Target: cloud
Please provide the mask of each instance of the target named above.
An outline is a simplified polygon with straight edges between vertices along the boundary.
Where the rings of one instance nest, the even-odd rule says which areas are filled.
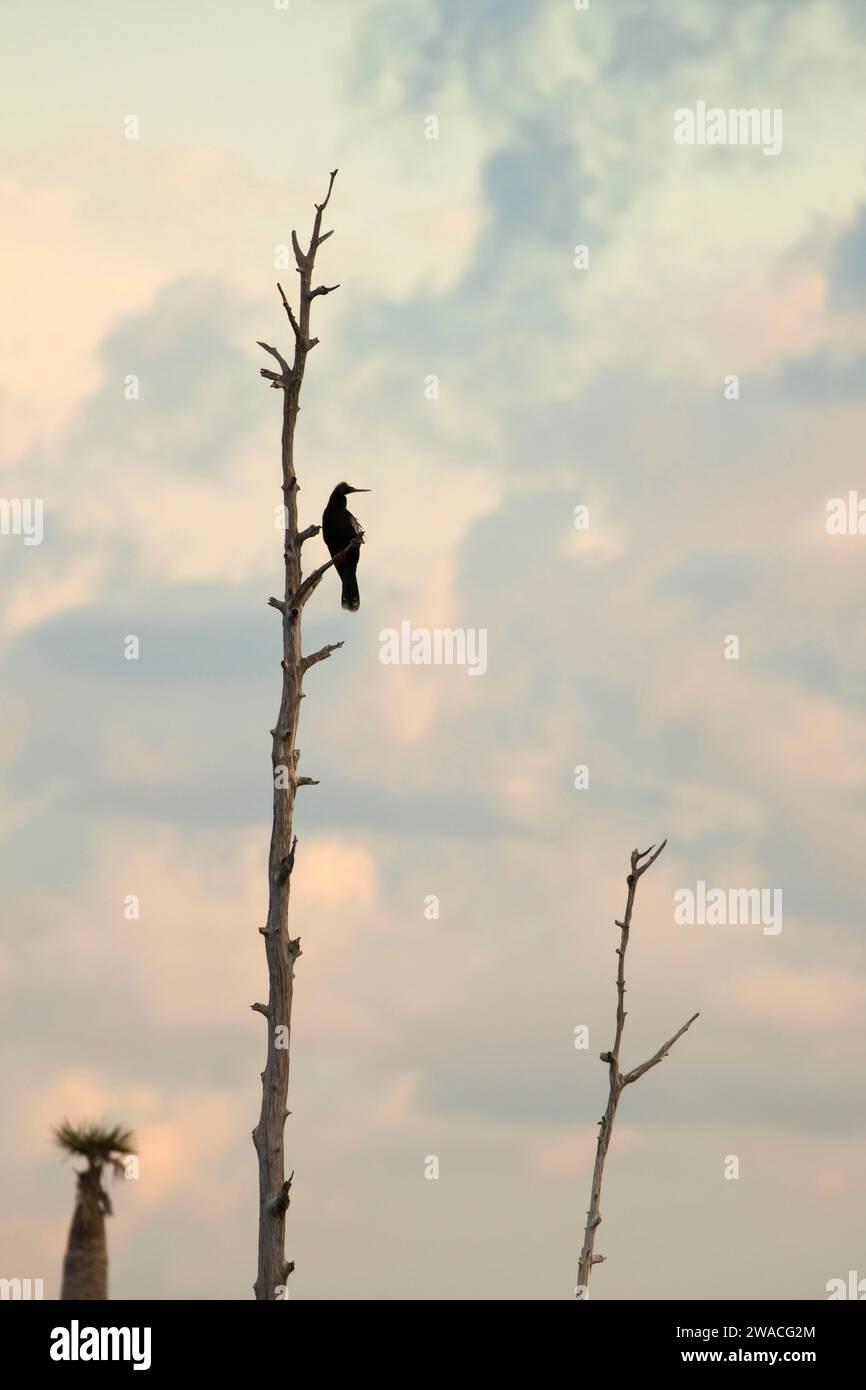
[[[4,385],[0,401],[4,463],[21,460],[32,447],[53,440],[68,423],[83,394],[95,388],[99,378],[98,347],[119,312],[141,309],[151,296],[159,275],[150,257],[132,254],[122,242],[95,238],[82,191],[56,181],[37,187],[8,175],[0,181],[0,250],[8,277],[7,311],[16,331],[5,338],[0,363]],[[54,269],[61,257],[67,273],[57,274]]]
[[[830,971],[793,974],[771,970],[754,972],[740,979],[733,988],[736,1001],[750,1013],[791,1026],[825,1026],[834,1022],[838,1028],[860,1016],[864,997],[864,983]]]

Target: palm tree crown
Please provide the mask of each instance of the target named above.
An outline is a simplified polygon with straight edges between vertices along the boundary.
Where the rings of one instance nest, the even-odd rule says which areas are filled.
[[[67,1119],[54,1130],[54,1140],[67,1156],[76,1156],[86,1158],[90,1167],[100,1168],[108,1163],[119,1176],[124,1172],[122,1158],[134,1154],[136,1149],[133,1133],[117,1125],[110,1127],[98,1124],[72,1125]]]

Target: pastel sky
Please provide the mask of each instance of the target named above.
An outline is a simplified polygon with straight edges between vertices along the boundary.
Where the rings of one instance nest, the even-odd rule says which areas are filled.
[[[109,1234],[114,1297],[248,1299],[255,1275],[257,1176],[250,1132],[257,1117],[265,1025],[248,1005],[263,996],[270,737],[279,694],[279,620],[265,599],[280,588],[279,399],[259,377],[258,338],[289,347],[274,259],[339,167],[319,269],[340,292],[318,301],[297,444],[302,524],[316,521],[337,480],[364,485],[360,614],[342,613],[330,574],[307,609],[306,646],[346,645],[306,678],[302,768],[321,785],[299,792],[292,931],[299,934],[287,1157],[296,1174],[288,1235],[293,1299],[556,1299],[572,1297],[613,1026],[616,929],[630,850],[669,837],[667,850],[640,886],[630,956],[625,1065],[640,1063],[698,1009],[702,1016],[665,1062],[624,1095],[608,1165],[593,1298],[824,1298],[828,1279],[866,1273],[863,886],[866,798],[863,536],[827,534],[827,501],[866,489],[866,161],[863,142],[866,11],[859,0],[600,0],[345,0],[24,3],[5,5],[0,243],[6,330],[0,341],[0,494],[45,500],[42,545],[0,534],[0,869],[3,883],[0,1276],[41,1277],[56,1298],[74,1180],[49,1143],[61,1118],[122,1121],[140,1137],[141,1177],[117,1190]],[[380,664],[380,633],[403,622],[487,630],[488,671]],[[674,111],[697,105],[781,109],[783,151],[675,144]],[[674,892],[698,884],[783,891],[783,930],[675,923]],[[126,635],[139,636],[140,660],[124,659]]]

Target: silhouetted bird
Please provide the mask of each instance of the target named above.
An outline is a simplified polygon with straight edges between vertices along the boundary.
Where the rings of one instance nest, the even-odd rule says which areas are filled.
[[[347,510],[346,494],[370,491],[366,489],[354,487],[342,481],[334,489],[329,499],[322,518],[322,536],[332,557],[344,550],[356,536],[363,536],[364,532],[356,517]],[[357,547],[341,560],[336,562],[335,567],[342,580],[342,607],[353,612],[358,610],[360,603],[356,574],[359,558],[360,547]]]

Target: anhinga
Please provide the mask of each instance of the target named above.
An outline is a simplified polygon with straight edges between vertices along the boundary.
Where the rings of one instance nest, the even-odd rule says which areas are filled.
[[[332,557],[341,553],[357,537],[363,537],[363,529],[355,516],[348,511],[346,498],[349,493],[365,492],[371,490],[352,486],[342,481],[333,490],[322,517],[322,536]],[[342,607],[354,613],[361,606],[356,575],[359,558],[359,546],[334,564],[342,582]]]

